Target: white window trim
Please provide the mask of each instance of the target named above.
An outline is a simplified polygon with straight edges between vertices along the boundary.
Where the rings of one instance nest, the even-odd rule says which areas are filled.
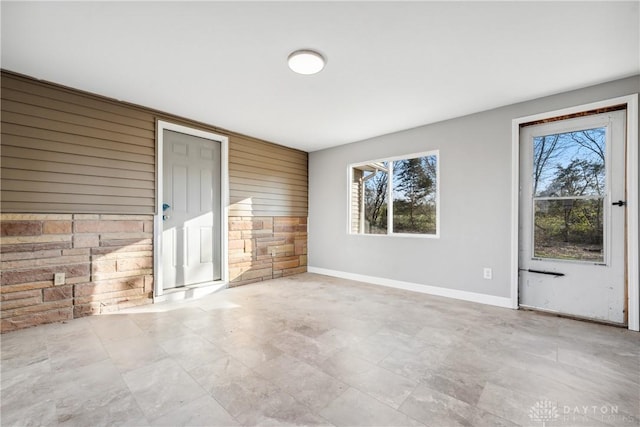
[[[160,120],[156,121],[156,209],[154,217],[154,240],[153,244],[154,250],[154,301],[158,302],[164,300],[164,293],[162,277],[162,234],[163,230],[162,221],[163,211],[162,207],[163,199],[163,164],[164,130],[169,130],[214,141],[221,143],[221,155],[220,159],[221,175],[221,234],[222,238],[221,245],[221,280],[212,284],[217,289],[225,286],[228,282],[228,214],[229,196],[228,147],[229,141],[228,137],[205,131]],[[207,289],[197,293],[198,289],[193,289],[190,294],[195,296],[208,293]]]
[[[347,234],[351,236],[397,238],[440,239],[440,229],[441,225],[440,210],[440,165],[441,159],[439,150],[429,150],[431,151],[420,152],[383,158],[361,162],[351,163],[347,166],[347,183],[348,187],[347,196]],[[387,223],[387,234],[382,234],[354,233],[351,229],[352,208],[351,199],[351,186],[353,179],[353,168],[359,166],[375,163],[389,162],[389,176],[393,175],[393,166],[391,162],[427,156],[436,156],[437,161],[436,166],[436,196],[435,200],[436,204],[436,230],[435,234],[399,233],[393,232],[393,216],[388,214]],[[389,210],[392,211],[393,205],[393,189],[392,185],[388,185],[387,205]]]
[[[520,125],[529,122],[574,114],[582,112],[626,104],[627,115],[626,128],[627,139],[626,152],[626,162],[627,174],[626,178],[627,196],[627,232],[626,236],[628,299],[628,330],[640,331],[640,301],[639,256],[640,252],[638,230],[639,211],[638,178],[639,161],[638,146],[638,94],[629,95],[601,101],[518,118],[512,120],[512,173],[511,180],[512,184],[511,207],[511,255],[510,265],[511,287],[511,307],[515,309],[519,308],[518,295],[519,290],[518,283],[519,222],[519,169]]]

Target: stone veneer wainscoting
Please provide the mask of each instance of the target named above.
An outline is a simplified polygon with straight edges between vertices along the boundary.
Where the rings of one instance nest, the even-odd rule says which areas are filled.
[[[2,332],[90,315],[116,311],[125,307],[151,303],[153,288],[153,215],[28,214],[0,214],[1,228],[1,284],[0,288],[1,328]],[[54,273],[65,273],[66,279],[63,285],[54,285]]]
[[[229,217],[229,287],[306,272],[307,268],[307,217],[283,217]]]
[[[1,235],[0,240],[1,258],[0,289],[1,331],[5,332],[41,324],[67,320],[90,315],[117,311],[122,308],[151,303],[153,294],[153,215],[44,214],[13,214],[0,214]],[[236,286],[306,272],[307,260],[307,217],[229,217],[229,286]],[[54,285],[54,273],[65,273],[65,284]]]

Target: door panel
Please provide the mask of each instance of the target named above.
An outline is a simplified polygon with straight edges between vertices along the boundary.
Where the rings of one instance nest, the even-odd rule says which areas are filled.
[[[521,306],[618,323],[625,323],[625,267],[624,254],[625,206],[613,206],[612,202],[625,199],[624,151],[626,111],[617,111],[525,127],[521,129],[520,166],[520,200],[519,297]]]
[[[167,130],[164,130],[163,166],[164,198],[163,203],[169,207],[164,211],[163,230],[163,289],[221,280],[221,229],[220,206],[221,195],[220,162],[221,146],[219,142]]]

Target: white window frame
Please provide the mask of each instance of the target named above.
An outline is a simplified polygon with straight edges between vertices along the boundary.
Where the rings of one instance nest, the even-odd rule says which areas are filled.
[[[348,187],[347,196],[347,204],[348,208],[347,217],[347,234],[354,236],[395,237],[439,239],[441,222],[440,217],[440,162],[441,160],[439,150],[429,150],[431,151],[420,152],[366,161],[362,162],[350,163],[347,168],[347,183]],[[429,156],[436,156],[436,184],[435,188],[436,218],[436,229],[434,234],[404,233],[397,233],[393,231],[393,184],[392,180],[393,174],[393,162],[400,160],[404,160]],[[391,212],[387,216],[387,233],[383,234],[375,234],[359,232],[357,233],[352,231],[352,214],[353,214],[351,185],[353,180],[353,169],[356,167],[366,165],[373,163],[382,163],[389,162],[388,171],[387,206],[388,212]]]

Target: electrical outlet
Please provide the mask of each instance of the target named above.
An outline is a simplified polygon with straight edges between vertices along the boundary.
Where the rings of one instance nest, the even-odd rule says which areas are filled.
[[[483,278],[488,280],[492,279],[492,269],[487,267],[486,266],[483,270]]]
[[[55,286],[64,285],[65,283],[65,273],[63,272],[61,273],[55,273],[54,276],[54,284]]]

